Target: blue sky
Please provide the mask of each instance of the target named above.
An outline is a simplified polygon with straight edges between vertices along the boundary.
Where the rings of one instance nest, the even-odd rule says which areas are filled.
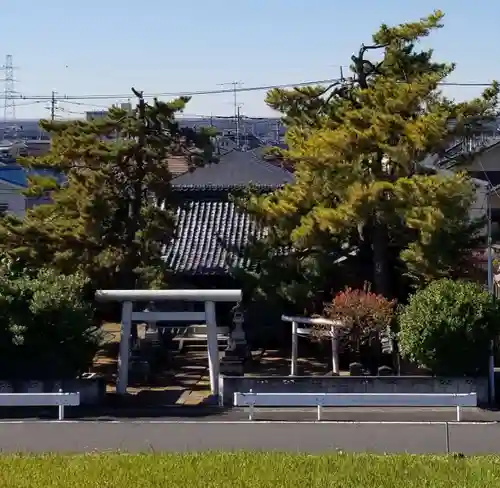
[[[241,81],[245,87],[332,78],[339,76],[339,65],[348,65],[351,55],[362,42],[369,43],[371,34],[384,22],[390,24],[417,19],[438,8],[446,12],[445,27],[427,41],[435,50],[436,56],[444,60],[457,62],[458,66],[450,81],[485,82],[500,78],[496,33],[500,16],[500,3],[489,0],[477,0],[473,2],[444,0],[409,2],[398,0],[358,0],[354,2],[327,0],[221,0],[201,1],[148,0],[143,2],[124,0],[87,0],[83,2],[56,0],[35,1],[2,0],[1,57],[11,53],[18,68],[16,89],[23,95],[49,95],[53,89],[61,95],[109,94],[118,95],[129,93],[131,85],[151,93],[219,89],[222,82]],[[228,115],[233,114],[232,95],[197,96],[189,104],[185,114]],[[250,116],[274,115],[263,103],[265,91],[239,94],[242,114]],[[19,102],[16,111],[18,118],[48,116],[47,103],[24,105]],[[61,113],[76,116],[80,112],[126,99],[112,99],[92,102],[97,106],[61,104]],[[462,100],[478,93],[476,88],[455,88],[447,93]]]

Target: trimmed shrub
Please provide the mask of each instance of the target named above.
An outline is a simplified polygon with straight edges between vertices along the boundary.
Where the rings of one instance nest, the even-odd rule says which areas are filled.
[[[18,271],[14,273],[7,265],[0,269],[0,378],[12,380],[17,379],[56,379],[73,378],[88,371],[94,356],[101,344],[101,335],[99,329],[94,324],[94,310],[92,304],[84,300],[83,296],[86,280],[78,274],[67,276],[58,274],[51,270],[43,269],[36,272],[23,274]]]
[[[374,341],[378,344],[381,334],[388,330],[394,317],[396,302],[387,299],[381,295],[370,292],[369,287],[362,289],[354,289],[348,288],[336,294],[331,303],[327,304],[324,311],[325,316],[332,320],[336,320],[344,324],[339,331],[345,343],[349,344],[349,348],[358,353],[361,347],[369,345]],[[330,326],[315,326],[320,331],[329,330]]]
[[[403,357],[421,366],[428,367],[435,375],[454,376],[475,376],[487,374],[490,341],[498,336],[500,328],[500,309],[494,298],[482,286],[471,282],[442,279],[433,282],[410,297],[408,305],[404,307],[399,317],[399,331],[398,335],[400,352]]]

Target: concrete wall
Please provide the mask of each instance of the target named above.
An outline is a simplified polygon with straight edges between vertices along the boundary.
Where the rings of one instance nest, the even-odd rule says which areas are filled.
[[[464,393],[477,392],[479,404],[488,404],[488,378],[448,378],[425,376],[382,376],[378,377],[366,376],[361,377],[349,376],[310,376],[284,377],[280,376],[256,377],[238,377],[222,376],[220,380],[220,389],[221,401],[226,405],[232,405],[234,392],[250,392],[248,391],[267,393],[315,393],[319,392],[332,393]]]
[[[65,392],[80,392],[80,405],[98,405],[102,403],[104,399],[106,391],[106,385],[103,379],[98,377],[92,377],[80,379],[55,381],[25,381],[21,382],[7,381],[0,381],[0,393],[31,393],[58,392],[60,388]]]

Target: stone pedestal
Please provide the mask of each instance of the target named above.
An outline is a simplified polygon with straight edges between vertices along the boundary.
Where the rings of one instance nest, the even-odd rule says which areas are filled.
[[[221,359],[220,364],[220,373],[227,376],[242,376],[244,373],[244,363],[245,359],[240,357],[239,355],[235,354],[230,351],[226,351]]]

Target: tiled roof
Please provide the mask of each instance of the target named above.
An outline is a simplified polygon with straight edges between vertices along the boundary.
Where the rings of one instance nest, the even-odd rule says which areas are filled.
[[[236,208],[229,198],[231,192],[252,184],[262,191],[271,191],[293,181],[293,174],[263,160],[257,156],[258,152],[233,150],[221,156],[218,163],[205,165],[172,180],[173,189],[179,199],[176,217],[177,222],[175,236],[166,248],[164,258],[168,269],[180,274],[203,275],[225,274],[232,268],[247,268],[251,264],[245,251],[250,241],[263,235],[265,230],[259,227],[250,216]]]
[[[182,175],[172,180],[173,185],[176,190],[199,188],[223,188],[228,189],[248,186],[251,184],[264,189],[274,189],[293,181],[293,175],[288,171],[267,162],[256,156],[253,151],[240,151],[236,150],[223,155],[218,163],[208,164],[193,171]]]
[[[261,236],[262,232],[250,216],[238,210],[233,203],[227,199],[214,198],[211,194],[205,192],[206,198],[194,199],[187,199],[178,207],[176,216],[177,220],[176,235],[166,249],[164,259],[168,269],[180,274],[207,275],[225,274],[233,267],[244,268],[250,266],[250,261],[245,256],[244,249],[252,238]]]
[[[170,156],[168,160],[168,164],[169,170],[173,178],[181,175],[189,171],[189,165],[187,159],[183,156]]]

